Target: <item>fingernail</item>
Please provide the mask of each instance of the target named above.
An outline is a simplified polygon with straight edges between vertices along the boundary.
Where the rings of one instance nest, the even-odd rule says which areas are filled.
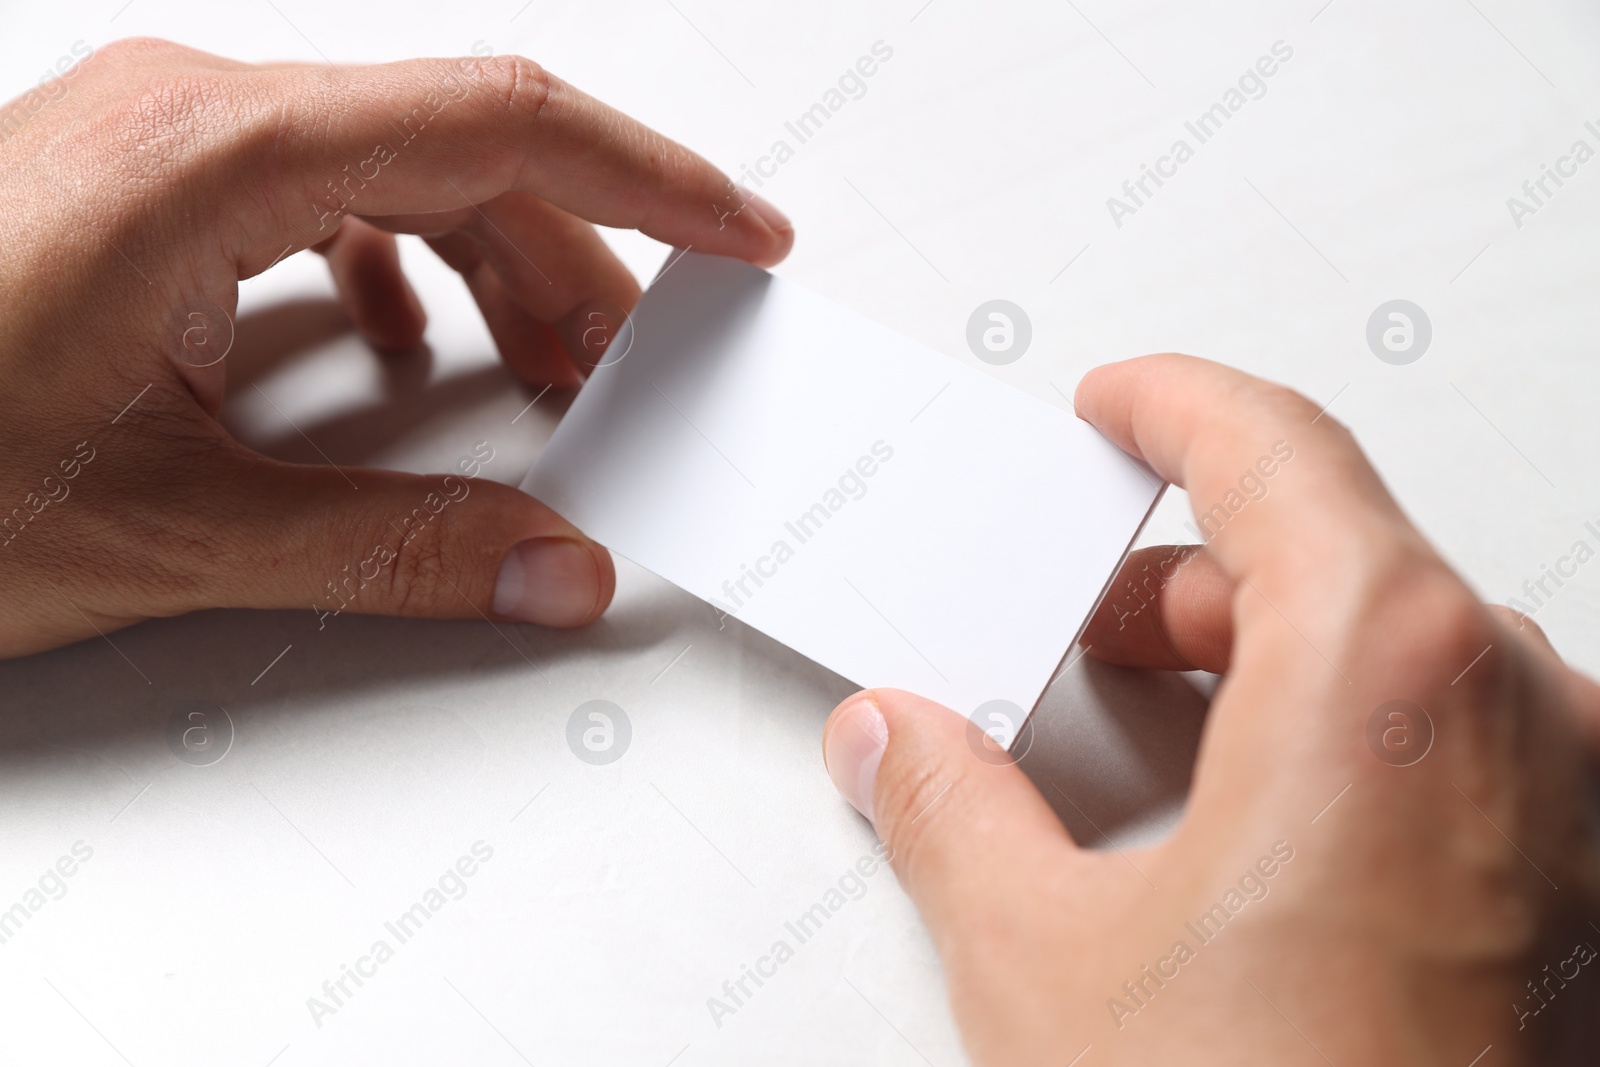
[[[836,710],[824,740],[824,760],[828,772],[837,789],[846,800],[870,821],[873,817],[872,799],[875,780],[886,746],[888,733],[885,720],[872,693],[868,691],[856,695]]]
[[[755,193],[741,189],[740,194],[743,200],[776,232],[782,233],[793,229],[793,225],[788,217],[769,201]]]
[[[498,572],[491,609],[503,617],[550,626],[572,626],[585,622],[594,615],[600,593],[600,574],[595,558],[589,547],[571,538],[547,537],[526,540],[515,545],[507,552]]]

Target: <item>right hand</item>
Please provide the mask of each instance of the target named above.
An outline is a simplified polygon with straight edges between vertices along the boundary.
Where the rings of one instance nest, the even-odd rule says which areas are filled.
[[[843,795],[874,822],[944,961],[956,1018],[975,1061],[997,1067],[1176,1063],[1431,1064],[1465,1067],[1493,1045],[1479,1066],[1550,1062],[1584,1026],[1593,1034],[1600,961],[1574,958],[1574,945],[1600,946],[1600,859],[1587,804],[1600,717],[1600,686],[1563,665],[1541,633],[1506,611],[1485,609],[1402,514],[1348,432],[1302,397],[1217,364],[1167,354],[1097,368],[1083,379],[1076,410],[1123,449],[1190,493],[1197,520],[1214,514],[1210,544],[1163,568],[1173,548],[1136,555],[1123,577],[1140,587],[1155,565],[1148,606],[1135,611],[1115,593],[1087,632],[1095,654],[1130,666],[1226,672],[1210,709],[1186,813],[1174,836],[1153,848],[1090,851],[1074,840],[1016,764],[978,759],[977,728],[957,713],[900,690],[865,691],[835,709],[823,734],[827,769]],[[1551,968],[1567,972],[1548,987],[1546,1008],[1529,991]]]

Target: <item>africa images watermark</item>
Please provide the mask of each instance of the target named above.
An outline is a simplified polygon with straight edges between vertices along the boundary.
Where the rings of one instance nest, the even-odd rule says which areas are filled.
[[[1176,177],[1181,167],[1195,157],[1198,148],[1216,136],[1232,117],[1250,102],[1262,99],[1268,91],[1268,81],[1294,56],[1294,49],[1283,40],[1272,43],[1270,54],[1261,56],[1224,92],[1219,100],[1193,119],[1184,123],[1184,129],[1195,142],[1180,136],[1172,144],[1167,154],[1158,157],[1154,164],[1142,164],[1138,177],[1124,181],[1122,188],[1124,199],[1116,196],[1108,197],[1106,204],[1111,220],[1118,229],[1122,228],[1125,218],[1136,214],[1168,180]]]
[[[361,591],[398,557],[399,551],[427,528],[430,523],[452,503],[461,503],[471,494],[470,479],[477,476],[483,467],[495,458],[495,450],[486,440],[474,443],[471,454],[458,459],[457,468],[461,476],[450,474],[443,477],[439,491],[429,491],[411,512],[387,523],[398,538],[392,548],[386,537],[375,546],[367,557],[358,562],[352,575],[350,564],[344,564],[340,579],[326,581],[327,597],[339,601],[339,606],[324,609],[313,603],[312,608],[319,621],[319,631],[325,628],[327,619],[339,615],[358,599]]]
[[[67,95],[69,88],[67,82],[81,72],[81,65],[95,54],[95,48],[82,40],[73,41],[68,54],[59,57],[53,66],[45,71],[38,80],[37,87],[21,95],[0,113],[0,143],[7,141],[20,132],[23,127],[41,112]]]
[[[1173,550],[1155,563],[1154,568],[1148,561],[1142,566],[1139,574],[1126,578],[1114,597],[1108,597],[1107,603],[1117,619],[1119,630],[1126,629],[1129,620],[1137,617],[1148,607],[1156,603],[1162,589],[1177,577],[1182,568],[1199,554],[1201,546],[1174,546]]]
[[[633,734],[631,719],[619,705],[604,699],[592,699],[580,704],[569,716],[565,732],[569,749],[579,760],[592,766],[608,765],[622,758],[630,747]]]
[[[797,148],[812,139],[833,116],[843,110],[849,102],[862,100],[869,90],[868,82],[894,55],[894,48],[881,39],[871,45],[868,53],[861,56],[840,74],[835,85],[824,92],[819,100],[793,120],[784,122],[785,137],[775,138],[768,150],[750,165],[742,165],[736,184],[731,182],[723,202],[711,205],[721,224],[744,209],[745,204],[738,192],[738,185],[759,189],[776,175],[781,167],[795,157]]]
[[[326,1017],[335,1014],[349,1002],[367,981],[377,976],[379,967],[393,959],[398,948],[411,940],[449,903],[463,899],[469,890],[468,880],[495,856],[493,847],[481,839],[476,841],[421,894],[418,900],[392,920],[384,922],[383,929],[388,936],[375,939],[368,952],[355,960],[354,964],[341,963],[339,975],[324,980],[319,995],[308,996],[306,1006],[312,1021],[318,1029],[323,1027]]]
[[[1295,456],[1294,448],[1282,439],[1273,444],[1269,453],[1259,457],[1253,466],[1242,473],[1235,488],[1229,490],[1220,501],[1202,513],[1197,509],[1198,528],[1192,523],[1186,523],[1186,529],[1205,542],[1213,539],[1250,504],[1264,500],[1270,493],[1269,480],[1276,476]]]
[[[480,39],[471,46],[471,58],[465,57],[455,61],[455,70],[447,73],[436,88],[428,92],[420,103],[399,119],[398,126],[391,120],[390,125],[397,135],[393,142],[380,142],[374,146],[370,155],[351,166],[347,164],[341,168],[342,177],[326,181],[326,195],[311,204],[312,210],[321,230],[338,224],[369,184],[381,177],[383,168],[398,158],[401,150],[416,140],[427,126],[450,104],[465,99],[468,94],[466,83],[478,73],[477,61],[493,56],[493,50]]]
[[[1555,1000],[1568,983],[1577,980],[1585,966],[1596,958],[1597,952],[1591,943],[1585,941],[1576,943],[1570,955],[1558,963],[1553,971],[1548,963],[1542,969],[1544,977],[1536,983],[1532,978],[1526,982],[1529,993],[1523,997],[1521,1002],[1512,1002],[1511,1007],[1519,1023],[1518,1030],[1526,1029],[1529,1019],[1536,1017]]]
[[[1185,528],[1200,541],[1205,542],[1214,538],[1250,504],[1264,500],[1270,493],[1270,482],[1295,455],[1293,447],[1281,439],[1240,476],[1236,486],[1223,495],[1222,500],[1203,512],[1196,508],[1198,526],[1193,522],[1186,523]],[[1176,546],[1174,550],[1155,563],[1145,562],[1139,574],[1126,577],[1114,593],[1108,593],[1106,602],[1119,622],[1119,630],[1156,602],[1162,589],[1177,577],[1181,570],[1200,554],[1199,546]]]
[[[231,750],[235,736],[235,728],[231,716],[224,707],[212,701],[190,700],[181,704],[169,714],[166,730],[166,738],[169,749],[178,760],[191,766],[200,767],[210,766],[221,761]]]
[[[68,882],[94,854],[93,848],[81,839],[71,845],[68,853],[61,856],[39,876],[35,885],[25,890],[18,901],[0,913],[0,946],[9,943],[33,917],[49,903],[63,898],[68,893]]]
[[[742,965],[739,976],[723,982],[720,996],[712,995],[705,1000],[712,1021],[719,1030],[727,1019],[745,1007],[766,982],[776,976],[780,967],[795,957],[797,948],[815,937],[829,920],[849,903],[862,899],[870,888],[867,881],[891,860],[893,851],[881,840],[867,853],[858,858],[810,907],[783,925],[784,932],[753,965]]]
[[[76,445],[72,455],[58,462],[59,478],[55,474],[44,476],[40,490],[27,493],[20,507],[15,507],[0,523],[5,536],[0,542],[0,548],[6,547],[14,540],[52,504],[58,504],[66,500],[71,490],[69,483],[94,459],[97,452],[87,439]]]
[[[1380,704],[1370,715],[1364,732],[1369,749],[1379,760],[1393,767],[1402,768],[1413,766],[1427,756],[1433,744],[1435,730],[1431,717],[1424,708],[1414,702],[1402,699],[1396,699]]]
[[[819,500],[793,519],[784,522],[784,530],[788,537],[775,538],[767,554],[757,557],[753,565],[741,563],[738,576],[723,581],[722,590],[732,607],[715,598],[710,600],[720,623],[743,608],[768,579],[774,578],[782,565],[794,558],[798,546],[802,546],[818,534],[830,519],[844,509],[849,502],[861,500],[868,492],[868,482],[894,455],[893,447],[880,438],[872,444],[868,454],[863,454],[824,492]]]
[[[1592,520],[1584,524],[1582,536],[1575,540],[1566,553],[1556,558],[1553,564],[1541,564],[1541,571],[1538,577],[1525,580],[1522,586],[1523,599],[1517,597],[1507,598],[1506,605],[1525,619],[1533,617],[1552,600],[1556,592],[1577,575],[1580,568],[1595,557],[1600,543],[1600,527]]]
[[[1515,228],[1521,229],[1527,219],[1537,214],[1572,179],[1579,175],[1579,168],[1595,157],[1597,149],[1583,138],[1577,138],[1566,153],[1556,159],[1553,166],[1549,163],[1542,163],[1539,174],[1523,182],[1520,193],[1507,198],[1506,205]],[[1584,130],[1600,144],[1600,124],[1592,120],[1585,122]]]
[[[1149,964],[1141,965],[1139,977],[1123,982],[1122,994],[1107,998],[1106,1006],[1119,1030],[1124,1028],[1127,1020],[1149,1007],[1158,992],[1179,976],[1182,967],[1196,959],[1201,949],[1214,941],[1229,923],[1249,905],[1263,901],[1270,893],[1269,881],[1296,856],[1293,847],[1286,841],[1280,840],[1271,845],[1270,854],[1261,856],[1215,903],[1196,920],[1185,922],[1184,929],[1196,943],[1191,947],[1188,937],[1176,940],[1167,954],[1157,959],[1153,967]]]

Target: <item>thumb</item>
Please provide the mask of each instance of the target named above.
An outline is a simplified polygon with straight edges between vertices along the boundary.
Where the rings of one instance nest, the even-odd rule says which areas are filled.
[[[870,819],[889,849],[893,866],[941,948],[951,947],[963,930],[992,932],[1024,921],[1020,898],[1032,894],[1075,851],[1065,829],[1025,774],[968,719],[942,706],[900,690],[882,689],[861,692],[834,709],[823,732],[824,757],[830,776],[844,798]]]
[[[608,552],[540,502],[508,486],[473,477],[494,452],[462,459],[459,474],[417,475],[382,470],[287,464],[240,450],[222,461],[235,469],[220,481],[221,500],[207,500],[207,509],[227,526],[220,540],[227,548],[204,595],[212,605],[263,608],[312,608],[320,613],[355,613],[442,618],[489,618],[573,628],[596,619],[611,601],[616,576]]]

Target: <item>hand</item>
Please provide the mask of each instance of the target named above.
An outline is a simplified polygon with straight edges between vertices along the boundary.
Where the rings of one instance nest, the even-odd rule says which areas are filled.
[[[1168,354],[1098,368],[1083,379],[1075,401],[1080,416],[1188,493],[1210,539],[1205,549],[1153,549],[1133,557],[1125,576],[1160,575],[1154,604],[1141,612],[1108,602],[1088,633],[1096,653],[1124,665],[1227,672],[1211,707],[1186,816],[1171,839],[1151,849],[1089,852],[1073,841],[1021,769],[975,759],[964,717],[902,691],[866,691],[836,708],[824,731],[826,766],[841,792],[874,823],[942,956],[958,1025],[980,1065],[1208,1063],[1469,1065],[1492,1044],[1481,1064],[1548,1063],[1585,1027],[1592,1057],[1600,975],[1600,889],[1592,827],[1581,803],[1600,718],[1600,687],[1565,667],[1536,628],[1504,610],[1486,609],[1409,524],[1345,430],[1302,397],[1209,362]]]
[[[573,386],[601,349],[640,288],[590,224],[635,228],[663,241],[770,265],[788,253],[793,230],[777,210],[736,188],[706,161],[581,93],[521,57],[421,60],[369,67],[254,67],[158,41],[132,39],[96,52],[51,87],[5,107],[0,152],[0,472],[0,657],[30,653],[155,617],[225,606],[517,620],[572,627],[595,619],[610,601],[615,575],[607,552],[537,501],[500,484],[464,479],[481,465],[471,455],[445,477],[276,463],[239,445],[218,424],[238,282],[307,247],[324,253],[350,317],[378,349],[409,348],[422,339],[424,311],[400,272],[393,232],[419,233],[466,280],[510,369],[532,385]]]

